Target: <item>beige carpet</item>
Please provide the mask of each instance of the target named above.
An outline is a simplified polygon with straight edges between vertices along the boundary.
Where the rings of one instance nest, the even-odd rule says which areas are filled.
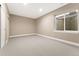
[[[67,56],[72,55],[70,56],[75,55],[73,56],[78,55],[79,55],[79,48],[77,47],[72,46],[61,43],[57,41],[55,41],[51,39],[46,38],[38,36],[27,36],[25,37],[21,37],[10,39],[7,45],[7,46],[2,49],[0,49],[0,55],[7,56]]]

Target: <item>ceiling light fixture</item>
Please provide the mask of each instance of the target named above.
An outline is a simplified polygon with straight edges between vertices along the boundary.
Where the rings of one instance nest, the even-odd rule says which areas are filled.
[[[29,3],[24,3],[22,4],[27,5]]]
[[[76,10],[77,13],[79,10],[77,9]]]
[[[40,8],[40,12],[44,11],[42,10],[44,9]]]

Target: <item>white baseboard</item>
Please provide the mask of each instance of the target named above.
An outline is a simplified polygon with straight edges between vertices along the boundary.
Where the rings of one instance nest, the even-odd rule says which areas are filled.
[[[11,38],[17,37],[26,36],[32,35],[36,35],[36,33],[32,33],[30,34],[26,34],[16,35],[8,36]]]
[[[57,38],[44,35],[40,34],[36,34],[39,36],[45,37],[51,39],[64,43],[74,46],[75,46],[79,47],[79,43],[77,43],[65,40]]]

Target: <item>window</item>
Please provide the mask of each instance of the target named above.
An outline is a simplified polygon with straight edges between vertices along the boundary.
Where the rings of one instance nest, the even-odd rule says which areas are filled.
[[[78,31],[78,11],[74,11],[72,12],[66,13],[59,15],[55,16],[55,27],[56,31]]]

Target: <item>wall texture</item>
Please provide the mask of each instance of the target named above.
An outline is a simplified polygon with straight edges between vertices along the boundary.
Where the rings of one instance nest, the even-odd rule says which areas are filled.
[[[15,35],[28,34],[35,33],[35,28],[36,30],[35,26],[36,28],[35,21],[32,19],[28,18],[14,15],[10,15],[10,36]]]
[[[61,39],[70,41],[79,43],[79,33],[74,33],[60,32],[56,32],[54,31],[55,27],[54,26],[54,16],[57,15],[67,12],[73,11],[77,9],[79,10],[79,4],[77,4],[73,3],[75,4],[71,4],[65,5],[65,6],[58,9],[54,11],[53,11],[50,13],[41,17],[37,20],[36,19],[37,23],[37,33],[50,36],[53,37],[60,38]],[[78,25],[79,27],[79,24]]]

